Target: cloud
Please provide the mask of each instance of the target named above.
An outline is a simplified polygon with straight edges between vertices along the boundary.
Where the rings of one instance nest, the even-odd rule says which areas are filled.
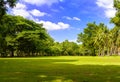
[[[29,12],[34,16],[38,16],[39,17],[47,15],[47,13],[39,11],[40,10],[34,9]]]
[[[116,10],[114,9],[109,9],[105,11],[105,13],[106,17],[110,18],[115,16]]]
[[[15,8],[18,9],[26,9],[27,8],[25,4],[19,3],[18,2]]]
[[[66,29],[70,28],[70,25],[68,24],[63,23],[63,22],[54,23],[50,21],[42,21],[36,17],[41,17],[46,15],[50,15],[44,12],[39,11],[41,10],[33,9],[30,10],[26,7],[28,6],[24,3],[19,2],[19,3],[16,4],[16,7],[11,10],[10,14],[15,15],[23,16],[23,17],[34,21],[38,23],[43,23],[43,26],[48,30],[57,30]]]
[[[72,18],[67,16],[62,17],[68,20],[72,20]]]
[[[62,22],[55,23],[48,21],[40,21],[37,23],[43,23],[44,28],[46,28],[48,30],[58,30],[70,28],[70,25],[68,24],[66,24]]]
[[[10,14],[22,16],[25,18],[32,19],[30,20],[35,20],[34,17],[41,17],[49,14],[46,14],[48,13],[42,12],[36,9],[30,10],[28,10],[26,5],[22,3],[17,3],[15,8],[13,8]]]
[[[113,7],[113,0],[97,0],[96,4],[100,7],[104,9],[105,16],[108,18],[114,17],[116,12],[116,11]]]
[[[64,16],[63,18],[67,19],[68,20],[73,20],[80,21],[80,18],[76,17],[72,17]]]
[[[21,0],[24,2],[34,5],[39,6],[46,5],[50,6],[55,3],[58,3],[60,1],[56,0]]]
[[[25,18],[31,18],[32,16],[31,17],[30,13],[23,9],[13,9],[13,10],[12,14],[22,16]]]
[[[107,8],[107,9],[110,8],[108,9],[113,8],[113,0],[97,0],[96,4],[100,7]]]
[[[27,11],[27,9],[26,5],[21,3],[17,3],[15,8],[12,9],[11,14],[15,15],[19,15],[24,17],[25,18],[32,18],[31,14]]]
[[[73,21],[74,20],[80,21],[80,19],[76,17],[73,17]]]

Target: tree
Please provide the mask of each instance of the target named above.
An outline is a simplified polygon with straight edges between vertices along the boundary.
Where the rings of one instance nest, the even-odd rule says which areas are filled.
[[[8,6],[12,8],[16,5],[17,1],[18,0],[0,0],[0,20],[2,16],[5,15],[7,10],[8,10]]]
[[[70,42],[67,40],[66,40],[61,43],[62,47],[62,55],[67,55],[72,56],[79,55],[79,45],[78,44],[74,42]]]
[[[96,47],[98,55],[100,56],[100,55],[104,56],[106,54],[105,51],[106,51],[108,55],[109,53],[109,44],[110,46],[109,41],[110,37],[109,36],[109,29],[106,27],[108,26],[106,26],[102,23],[101,22],[98,26],[98,28],[95,33],[95,37],[93,38],[94,44],[95,48]]]
[[[96,35],[96,31],[98,27],[95,22],[93,23],[88,23],[86,28],[85,28],[83,33],[78,34],[78,40],[76,41],[81,42],[82,42],[82,43],[85,48],[86,50],[87,48],[86,52],[89,54],[87,55],[96,55],[95,52],[95,48],[93,39]]]
[[[63,55],[62,52],[62,44],[58,42],[54,42],[52,46],[51,47],[51,53],[50,54],[54,56],[58,56]]]
[[[47,52],[47,51],[50,47],[52,45],[50,45],[53,41],[53,40],[49,35],[46,30],[42,27],[42,24],[38,24],[33,21],[29,20],[19,16],[4,15],[0,25],[1,26],[0,30],[1,28],[0,35],[1,35],[0,38],[1,43],[0,44],[0,50],[2,54],[4,52],[6,54],[7,54],[11,56],[31,56],[36,55],[40,52],[48,53]]]
[[[111,50],[112,48],[112,53],[114,54],[118,54],[118,49],[120,46],[120,36],[119,38],[120,34],[120,0],[114,0],[114,7],[116,10],[116,12],[115,17],[111,18],[111,23],[114,23],[115,25],[115,26],[112,30],[111,32],[114,34],[112,34],[114,38],[112,42],[112,45],[113,43]]]
[[[109,42],[108,44],[109,40],[109,31],[107,27],[102,23],[101,23],[98,25],[97,26],[95,22],[93,23],[88,23],[86,28],[85,28],[83,33],[78,34],[78,42],[82,42],[83,47],[85,48],[86,53],[88,53],[88,55],[104,55],[109,52]]]
[[[5,29],[3,27],[5,26],[3,22],[1,20],[5,17],[3,17],[6,13],[8,9],[8,5],[10,8],[13,8],[17,2],[17,0],[0,0],[0,37],[1,35],[0,42],[1,42],[0,45],[0,52],[3,54],[7,53],[6,52],[6,48],[7,46],[6,43],[4,35],[5,36],[4,34],[6,33],[1,32]],[[1,47],[2,47],[2,48],[1,49]]]

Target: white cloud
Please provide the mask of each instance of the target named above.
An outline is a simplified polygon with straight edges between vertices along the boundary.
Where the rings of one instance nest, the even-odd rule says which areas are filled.
[[[38,23],[43,23],[43,26],[48,30],[58,30],[70,28],[70,25],[68,24],[66,24],[62,22],[55,23],[48,21],[41,21],[37,18],[35,17],[38,17],[48,15],[47,13],[43,12],[40,11],[36,9],[30,10],[28,10],[27,6],[25,4],[21,3],[17,3],[15,8],[13,8],[10,14],[24,16],[22,17],[27,18],[34,21]]]
[[[105,13],[106,17],[110,18],[115,16],[116,10],[114,9],[109,9],[105,11]]]
[[[39,16],[37,17],[42,16],[48,15],[47,14],[47,13],[39,11],[40,10],[35,9],[33,10],[31,10],[30,13],[34,16]]]
[[[72,20],[72,18],[67,16],[62,17],[68,20]]]
[[[22,16],[25,18],[31,18],[32,17],[28,11],[23,9],[13,9],[13,10],[12,14]]]
[[[97,0],[96,4],[100,7],[107,8],[108,9],[109,8],[113,8],[113,0]]]
[[[67,19],[68,20],[73,20],[80,21],[80,18],[76,17],[72,17],[64,16],[63,18]]]
[[[58,3],[58,0],[21,0],[23,1],[33,5],[41,6],[42,5],[46,5],[50,6],[55,3]]]
[[[96,4],[100,7],[104,9],[105,16],[108,18],[114,17],[116,12],[116,11],[113,7],[113,0],[97,0]]]
[[[66,24],[62,22],[58,22],[57,24],[49,21],[40,21],[37,23],[43,23],[44,28],[46,28],[48,30],[58,30],[70,28],[70,25],[68,24]]]
[[[12,9],[11,14],[18,15],[22,16],[26,18],[32,18],[32,17],[28,11],[27,12],[27,8],[26,5],[21,3],[17,3],[15,8]]]
[[[74,20],[80,21],[80,19],[76,17],[73,17],[73,21]]]
[[[27,8],[25,4],[19,3],[18,2],[15,8],[18,9],[26,9]]]
[[[48,15],[47,13],[43,12],[40,11],[36,9],[30,10],[28,10],[26,5],[22,3],[17,3],[15,8],[12,9],[11,14],[16,15],[23,16],[25,18],[32,19],[30,20],[35,20],[34,17],[34,16],[39,17],[43,16]]]

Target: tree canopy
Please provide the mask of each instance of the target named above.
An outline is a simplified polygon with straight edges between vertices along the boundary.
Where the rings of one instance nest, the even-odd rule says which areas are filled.
[[[45,51],[45,49],[49,48],[50,43],[54,42],[53,41],[53,39],[49,36],[47,32],[42,26],[42,24],[38,24],[33,21],[29,20],[19,16],[4,15],[2,21],[1,19],[0,30],[1,28],[0,34],[0,38],[1,44],[0,44],[1,49],[1,53],[6,53],[4,54],[12,53],[9,55],[14,56],[14,51],[16,51],[16,55],[20,55],[24,53],[24,54],[29,55],[35,53],[37,51]]]

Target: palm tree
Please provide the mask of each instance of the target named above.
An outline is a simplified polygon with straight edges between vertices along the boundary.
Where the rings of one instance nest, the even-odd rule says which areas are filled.
[[[102,23],[101,22],[98,26],[98,27],[95,33],[95,37],[93,38],[94,42],[94,44],[96,47],[97,50],[98,48],[98,54],[99,56],[102,55],[104,56],[105,54],[105,49],[108,53],[109,49],[108,45],[109,39],[109,31],[106,26]]]

